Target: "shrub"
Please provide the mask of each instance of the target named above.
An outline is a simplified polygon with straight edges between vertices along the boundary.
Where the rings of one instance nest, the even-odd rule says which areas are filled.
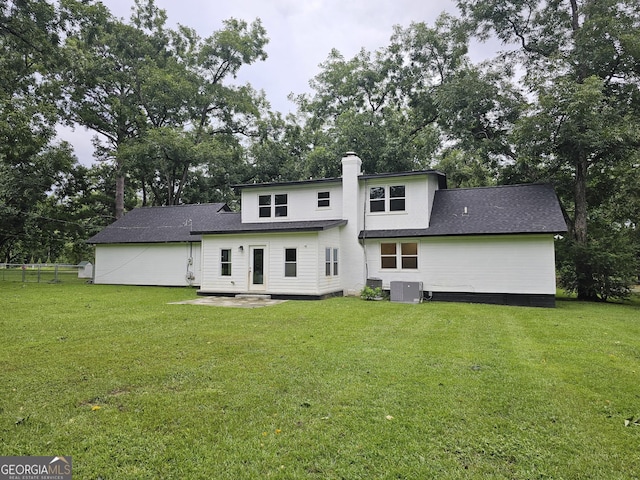
[[[361,298],[365,300],[373,300],[383,298],[384,294],[383,290],[379,287],[375,287],[365,286],[362,290],[360,294]]]

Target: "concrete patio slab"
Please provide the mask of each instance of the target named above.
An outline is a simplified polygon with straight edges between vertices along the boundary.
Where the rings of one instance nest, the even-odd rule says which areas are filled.
[[[284,302],[287,300],[277,300],[266,298],[261,298],[256,296],[238,297],[204,296],[192,300],[188,300],[179,302],[170,302],[170,304],[186,304],[224,307],[247,308],[257,308],[279,304]]]

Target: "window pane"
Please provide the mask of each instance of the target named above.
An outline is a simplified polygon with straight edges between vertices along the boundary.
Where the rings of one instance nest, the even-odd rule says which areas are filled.
[[[391,269],[389,268],[395,269],[397,265],[395,256],[391,257],[382,257],[381,260],[381,267],[384,269]]]
[[[296,277],[297,272],[296,271],[296,263],[286,263],[285,266],[285,277]]]
[[[326,248],[325,251],[325,260],[326,262],[330,262],[331,260],[331,250],[330,248]]]
[[[417,257],[402,257],[402,268],[405,269],[417,269],[418,267],[418,261]]]
[[[390,211],[404,211],[405,209],[405,199],[403,198],[401,199],[391,199],[390,202]]]
[[[329,262],[328,261],[325,265],[325,276],[330,276],[331,274],[331,263]]]
[[[375,200],[370,201],[370,211],[373,212],[384,212],[385,210],[385,204],[384,200]]]
[[[229,263],[223,263],[221,266],[221,275],[224,276],[231,276],[231,264]]]
[[[275,205],[286,205],[287,203],[287,194],[279,194],[275,195]]]
[[[221,261],[224,262],[229,262],[230,260],[230,250],[228,249],[225,249],[221,250]]]
[[[259,198],[259,205],[270,205],[271,203],[271,195],[260,195]]]
[[[288,262],[295,262],[297,257],[296,253],[297,253],[296,249],[285,249],[285,261]]]
[[[287,215],[287,207],[286,205],[284,206],[276,206],[275,209],[275,217],[286,217]]]
[[[405,197],[405,186],[391,186],[390,189],[390,197],[393,198],[401,197]]]
[[[418,253],[417,243],[402,243],[401,246],[401,251],[403,256],[406,255],[417,255]]]
[[[269,206],[265,207],[260,207],[259,210],[259,217],[263,217],[262,218],[271,216],[271,207]]]
[[[382,243],[381,246],[381,254],[384,255],[395,255],[396,253],[396,244],[394,243]]]
[[[377,199],[384,199],[385,197],[385,188],[383,187],[371,187],[370,192],[370,199],[374,200]]]
[[[318,192],[318,199],[329,199],[330,197],[330,192]]]
[[[333,249],[333,275],[336,276],[338,275],[338,249]]]

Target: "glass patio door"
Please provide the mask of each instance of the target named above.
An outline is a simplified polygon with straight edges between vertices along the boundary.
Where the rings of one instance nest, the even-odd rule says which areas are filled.
[[[259,247],[251,247],[251,253],[250,251],[251,259],[250,282],[251,290],[265,290],[266,286],[265,269],[265,248],[261,246]]]

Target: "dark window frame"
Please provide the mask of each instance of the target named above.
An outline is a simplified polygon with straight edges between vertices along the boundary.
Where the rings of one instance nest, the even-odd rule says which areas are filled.
[[[321,191],[317,192],[317,207],[320,208],[326,208],[330,207],[330,192],[328,191]]]
[[[232,249],[228,248],[220,249],[220,276],[232,276]]]
[[[388,270],[417,270],[419,267],[419,242],[382,242],[380,245],[380,263],[381,269]]]
[[[284,257],[284,276],[292,278],[297,276],[297,248],[285,248]]]

